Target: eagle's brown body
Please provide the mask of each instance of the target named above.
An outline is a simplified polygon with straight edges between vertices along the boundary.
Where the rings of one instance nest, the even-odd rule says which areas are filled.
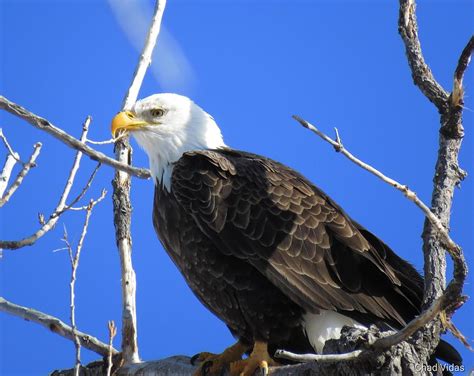
[[[283,348],[292,351],[313,351],[306,335],[302,318],[304,312],[317,313],[321,310],[335,311],[350,317],[365,325],[376,323],[398,329],[420,312],[423,280],[412,266],[395,255],[383,242],[353,221],[327,196],[298,173],[274,161],[256,155],[229,150],[187,152],[174,164],[170,192],[157,182],[153,215],[154,226],[165,248],[200,301],[226,323],[234,335],[245,342],[260,340],[268,342],[270,349]]]
[[[201,353],[192,358],[200,362],[196,375],[217,375],[228,369],[231,375],[250,376],[258,369],[267,375],[269,366],[276,365],[272,356],[276,348],[299,352],[322,351],[327,339],[339,337],[343,325],[363,328],[375,323],[382,328],[400,329],[420,312],[423,292],[423,279],[411,265],[397,256],[379,239],[354,221],[324,193],[292,169],[264,157],[231,149],[226,146],[220,129],[213,117],[187,97],[171,93],[159,93],[137,101],[131,110],[118,113],[112,121],[111,128],[114,135],[128,130],[147,153],[155,186],[153,221],[161,242],[200,301],[222,320],[239,340],[220,354]],[[434,356],[460,365],[461,357],[449,344],[441,341]],[[241,358],[247,352],[249,357]]]

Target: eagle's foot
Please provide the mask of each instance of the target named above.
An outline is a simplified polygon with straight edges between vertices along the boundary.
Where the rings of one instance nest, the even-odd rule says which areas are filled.
[[[256,341],[252,352],[248,358],[243,360],[239,360],[234,362],[230,364],[230,375],[235,376],[253,376],[259,374],[263,376],[267,376],[269,373],[269,366],[278,366],[279,364],[271,358],[269,354],[268,355],[267,343],[258,341]]]
[[[191,358],[191,364],[194,365],[199,364],[199,368],[195,371],[194,376],[203,376],[220,375],[224,373],[230,366],[233,363],[241,360],[244,353],[249,350],[249,346],[246,345],[239,341],[228,348],[221,354],[215,354],[206,352],[198,353]]]

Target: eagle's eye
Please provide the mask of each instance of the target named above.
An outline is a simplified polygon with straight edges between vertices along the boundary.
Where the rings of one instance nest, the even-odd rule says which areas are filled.
[[[160,108],[150,109],[150,115],[155,118],[158,117],[162,117],[165,113],[166,112],[162,109]]]

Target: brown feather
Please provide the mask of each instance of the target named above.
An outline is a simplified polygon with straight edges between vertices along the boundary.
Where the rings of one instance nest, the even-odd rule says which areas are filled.
[[[235,257],[251,265],[294,302],[311,313],[326,309],[351,312],[357,316],[367,314],[399,328],[418,313],[420,304],[419,288],[409,284],[405,272],[395,269],[412,268],[406,263],[390,263],[394,258],[387,257],[388,247],[372,235],[370,236],[324,193],[293,170],[269,159],[242,152],[225,150],[221,151],[200,151],[187,153],[174,165],[171,193],[181,208],[191,215],[196,224],[222,254]],[[380,286],[375,295],[374,285]]]

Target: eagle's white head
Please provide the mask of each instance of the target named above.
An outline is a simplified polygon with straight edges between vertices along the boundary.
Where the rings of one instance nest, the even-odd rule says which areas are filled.
[[[188,98],[177,94],[165,93],[150,96],[136,102],[131,111],[120,112],[112,121],[112,132],[115,137],[120,130],[129,130],[140,145],[145,151],[149,157],[151,174],[155,181],[161,182],[169,191],[173,164],[186,152],[195,150],[212,149],[217,149],[225,146],[221,132],[214,119],[201,108]]]

